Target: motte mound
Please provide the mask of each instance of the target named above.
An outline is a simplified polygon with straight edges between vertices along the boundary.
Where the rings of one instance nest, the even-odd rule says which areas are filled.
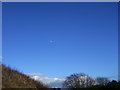
[[[46,88],[47,90],[48,86],[45,85],[40,82],[36,81],[35,80],[30,78],[30,77],[25,75],[25,74],[19,72],[19,71],[9,68],[11,67],[6,67],[5,65],[2,65],[0,67],[2,66],[2,88]]]

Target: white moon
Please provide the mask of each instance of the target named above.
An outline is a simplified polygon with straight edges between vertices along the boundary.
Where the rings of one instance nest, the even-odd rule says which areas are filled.
[[[51,40],[48,42],[52,43],[55,41]]]

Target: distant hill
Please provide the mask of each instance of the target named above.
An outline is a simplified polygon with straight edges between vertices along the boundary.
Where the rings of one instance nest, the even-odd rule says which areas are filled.
[[[19,72],[19,71],[11,69],[10,67],[6,67],[5,65],[2,65],[0,67],[2,66],[2,88],[48,88],[48,86],[46,86],[40,82],[36,81],[35,80],[30,78],[30,77],[25,75],[25,74]]]

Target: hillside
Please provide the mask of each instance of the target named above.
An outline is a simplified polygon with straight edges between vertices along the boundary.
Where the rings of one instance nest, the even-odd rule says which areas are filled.
[[[10,69],[12,68],[7,67],[4,65],[2,65],[2,88],[48,88],[48,87],[44,85],[40,82],[36,81],[32,79],[28,76],[27,76],[24,74],[23,74],[16,70]]]

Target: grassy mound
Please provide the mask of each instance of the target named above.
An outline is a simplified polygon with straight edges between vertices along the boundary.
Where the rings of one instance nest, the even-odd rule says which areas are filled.
[[[19,72],[19,71],[11,69],[10,67],[6,67],[5,65],[2,65],[2,88],[47,88],[49,87],[45,85],[40,82],[36,81],[35,80],[30,78],[30,77],[25,75],[25,74]]]

